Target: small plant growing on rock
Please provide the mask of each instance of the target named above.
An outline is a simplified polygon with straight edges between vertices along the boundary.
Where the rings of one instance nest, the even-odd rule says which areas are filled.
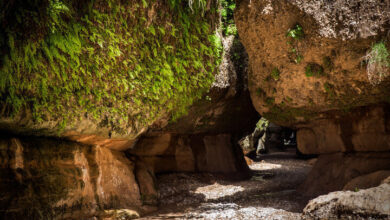
[[[295,40],[299,40],[303,38],[304,36],[303,28],[298,24],[297,23],[294,27],[294,28],[288,30],[287,34],[285,35],[288,37],[290,37],[294,39]]]
[[[383,41],[373,45],[369,51],[364,58],[367,64],[367,72],[368,78],[371,84],[376,85],[382,82],[389,74],[390,68],[390,64],[389,53],[384,42]]]
[[[278,68],[275,67],[275,69],[274,67],[271,73],[271,77],[276,81],[278,81],[280,77],[280,70],[279,72]]]
[[[303,56],[299,54],[297,54],[296,58],[294,60],[296,64],[300,64],[303,59]]]
[[[307,77],[311,77],[313,76],[318,78],[322,76],[324,76],[324,71],[323,67],[319,65],[314,63],[312,63],[308,64],[305,68],[305,73]]]
[[[303,59],[303,57],[298,51],[296,43],[294,43],[297,40],[299,40],[303,38],[304,36],[303,28],[298,24],[294,26],[294,28],[288,30],[286,34],[287,37],[291,37],[294,41],[294,42],[288,41],[288,44],[292,45],[291,53],[292,53],[295,58],[292,58],[293,61],[297,64],[299,64]]]

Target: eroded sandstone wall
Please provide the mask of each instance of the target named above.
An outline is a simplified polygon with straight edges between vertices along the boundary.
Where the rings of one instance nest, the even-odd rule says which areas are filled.
[[[30,138],[24,137],[12,138],[1,136],[0,141],[0,195],[0,217],[4,219],[40,219],[63,218],[83,219],[98,215],[99,210],[112,209],[130,208],[138,210],[141,204],[139,187],[134,176],[135,164],[126,158],[124,153],[97,146],[88,146],[62,140],[42,138]]]
[[[234,140],[231,134],[172,134],[166,133],[160,134],[150,134],[144,137],[139,141],[134,149],[127,151],[132,155],[136,155],[153,170],[154,173],[179,172],[205,172],[231,174],[235,173],[240,174],[244,177],[248,174],[248,168],[243,158],[242,152],[238,145],[234,145]]]

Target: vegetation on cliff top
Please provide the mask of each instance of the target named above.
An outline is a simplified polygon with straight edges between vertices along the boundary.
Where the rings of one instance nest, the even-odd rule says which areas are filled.
[[[375,43],[371,48],[365,57],[365,59],[367,62],[367,73],[369,81],[374,85],[381,83],[389,74],[390,68],[390,56],[385,44],[386,43],[382,41],[382,42]]]
[[[232,35],[237,35],[237,29],[234,21],[234,17],[233,13],[235,8],[236,8],[236,5],[234,0],[221,0],[221,7],[222,27],[222,31],[225,36]]]
[[[181,115],[190,104],[208,90],[213,80],[213,73],[217,70],[220,60],[221,48],[219,39],[214,35],[215,26],[212,22],[217,11],[215,3],[210,5],[216,9],[205,12],[205,0],[194,1],[172,0],[168,2],[138,0],[128,1],[111,0],[107,1],[99,0],[80,1],[70,0],[41,0],[37,1],[16,1],[0,4],[2,10],[0,14],[0,49],[2,53],[0,60],[0,117],[12,117],[22,112],[31,112],[35,123],[46,121],[59,121],[62,127],[83,117],[103,123],[120,132],[137,121],[147,125],[170,111],[173,118]]]

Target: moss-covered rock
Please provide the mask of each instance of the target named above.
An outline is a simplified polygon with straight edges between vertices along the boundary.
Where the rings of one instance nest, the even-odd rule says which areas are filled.
[[[219,63],[221,50],[220,43],[214,32],[216,27],[217,1],[196,1],[191,5],[186,1],[156,1],[134,0],[125,2],[117,0],[103,1],[41,0],[28,2],[16,1],[1,4],[2,11],[0,15],[0,48],[2,52],[0,66],[0,128],[22,132],[35,132],[41,135],[59,135],[63,137],[65,133],[96,135],[107,138],[114,137],[133,139],[149,125],[164,115],[176,118],[185,112],[186,108],[208,90],[213,80],[213,75]]]

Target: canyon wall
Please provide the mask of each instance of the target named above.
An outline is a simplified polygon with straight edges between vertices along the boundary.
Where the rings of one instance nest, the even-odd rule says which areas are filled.
[[[227,174],[235,174],[237,178],[249,177],[249,171],[237,142],[238,138],[253,127],[259,116],[253,107],[247,87],[247,57],[242,46],[232,35],[221,42],[222,33],[215,31],[220,22],[217,1],[193,2],[105,1],[61,1],[43,0],[24,4],[16,2],[0,3],[5,12],[0,14],[0,24],[4,31],[0,32],[0,48],[2,52],[0,66],[0,132],[1,169],[0,192],[0,218],[13,219],[27,218],[36,219],[84,219],[115,214],[112,210],[134,210],[136,215],[155,210],[159,197],[156,184],[155,174],[167,172],[209,172]],[[28,15],[35,17],[28,24],[13,18]]]

